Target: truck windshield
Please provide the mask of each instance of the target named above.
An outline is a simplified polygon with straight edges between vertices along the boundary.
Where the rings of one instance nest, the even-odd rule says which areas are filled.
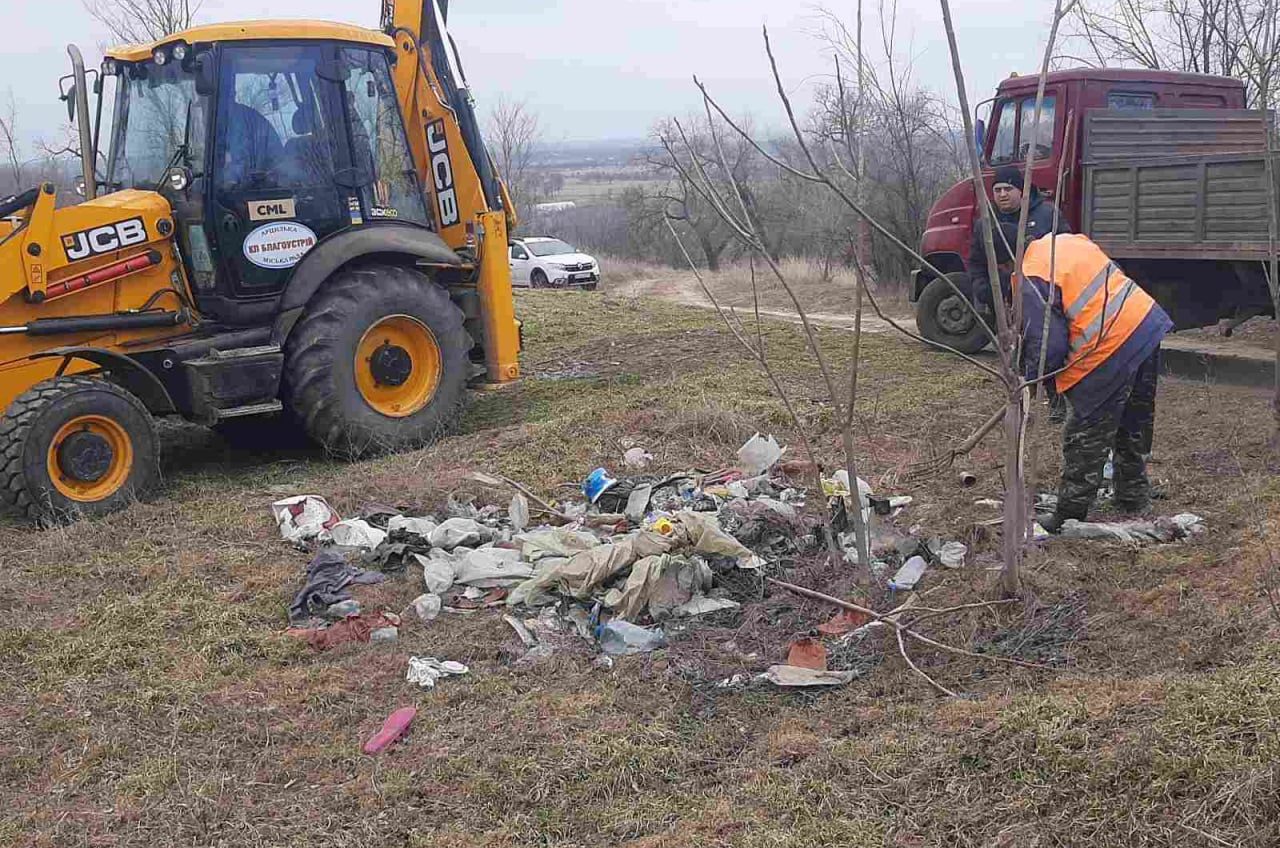
[[[203,156],[205,111],[202,98],[196,95],[193,75],[175,62],[160,66],[148,62],[122,68],[117,91],[112,144],[112,157],[107,180],[123,187],[154,189],[164,176],[164,170],[183,141],[189,106],[192,125],[188,137],[190,161],[199,164]]]
[[[1041,158],[1051,155],[1053,149],[1055,110],[1055,96],[1046,94],[1043,100],[1040,122],[1036,128],[1034,142],[1032,138],[1035,121],[1035,96],[1028,97],[1018,101],[1006,101],[998,105],[999,113],[998,123],[989,161],[990,165],[996,166],[1016,161],[1023,161],[1034,143],[1034,157]]]

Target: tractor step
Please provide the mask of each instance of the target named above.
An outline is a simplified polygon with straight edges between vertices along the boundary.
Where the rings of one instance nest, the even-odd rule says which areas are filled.
[[[261,345],[227,350],[211,349],[204,356],[183,362],[190,389],[193,418],[204,423],[213,423],[228,418],[280,411],[279,389],[283,363],[283,353],[278,345]]]
[[[279,413],[283,411],[283,403],[277,400],[267,402],[247,405],[231,408],[215,409],[214,412],[218,421],[235,418]]]

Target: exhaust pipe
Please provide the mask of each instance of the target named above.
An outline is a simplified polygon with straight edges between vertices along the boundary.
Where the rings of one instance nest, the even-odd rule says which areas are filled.
[[[96,195],[96,178],[94,156],[89,118],[88,89],[84,61],[81,52],[76,45],[72,44],[66,48],[72,63],[74,86],[71,94],[75,99],[76,122],[79,136],[84,184],[85,200],[93,200]]]

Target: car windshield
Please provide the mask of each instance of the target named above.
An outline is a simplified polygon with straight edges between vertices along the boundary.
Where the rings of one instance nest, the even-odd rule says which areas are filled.
[[[119,83],[113,131],[112,159],[109,179],[120,186],[153,189],[161,181],[165,167],[171,162],[184,137],[188,139],[190,162],[201,163],[203,156],[205,110],[204,99],[196,96],[193,75],[183,70],[180,63],[171,63],[161,66],[148,62],[122,69]],[[187,133],[188,112],[192,126]]]
[[[562,241],[555,239],[544,241],[526,242],[525,245],[533,255],[538,257],[572,253],[576,251],[572,246]]]

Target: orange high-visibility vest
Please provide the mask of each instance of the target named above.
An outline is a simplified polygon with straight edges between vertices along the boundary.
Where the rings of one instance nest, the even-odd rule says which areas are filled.
[[[1069,326],[1069,352],[1066,368],[1054,378],[1058,392],[1067,391],[1114,353],[1135,332],[1156,302],[1121,270],[1100,248],[1084,235],[1074,234],[1039,238],[1027,245],[1022,266],[1024,275],[1050,282],[1061,289],[1063,307]],[[1051,245],[1053,251],[1051,272]]]

